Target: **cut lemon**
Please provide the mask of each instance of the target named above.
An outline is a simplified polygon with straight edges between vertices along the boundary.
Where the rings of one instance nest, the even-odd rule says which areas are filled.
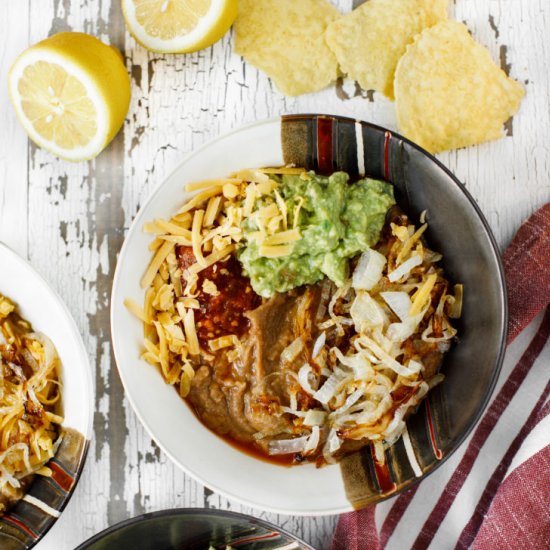
[[[122,0],[122,6],[125,19],[130,32],[139,43],[151,50],[163,53],[183,53],[195,51],[208,47],[220,39],[232,25],[237,15],[238,0]]]
[[[130,99],[130,80],[119,51],[86,34],[67,32],[54,35],[24,51],[16,60],[9,72],[9,84],[10,96],[18,117],[29,136],[37,145],[64,159],[75,161],[90,159],[98,155],[114,137],[124,122]]]

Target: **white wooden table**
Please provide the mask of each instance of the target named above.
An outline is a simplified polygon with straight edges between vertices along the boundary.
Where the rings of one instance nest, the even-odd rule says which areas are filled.
[[[293,518],[249,509],[212,493],[175,468],[144,431],[124,396],[112,355],[109,332],[109,293],[117,256],[127,230],[141,203],[189,152],[206,141],[243,124],[284,113],[323,112],[356,117],[397,129],[393,105],[381,97],[358,93],[352,81],[298,98],[286,98],[275,91],[270,81],[231,52],[233,37],[229,34],[212,48],[190,55],[161,55],[145,51],[125,31],[119,0],[0,0],[0,239],[29,259],[35,268],[49,280],[65,300],[80,329],[90,355],[96,389],[94,426],[95,434],[81,480],[64,514],[38,547],[42,550],[71,548],[110,525],[140,513],[174,507],[206,507],[225,508],[264,517],[301,536],[318,549],[328,548],[336,517]],[[537,207],[550,200],[550,2],[546,0],[454,0],[450,9],[455,18],[466,22],[474,34],[528,91],[526,97],[504,140],[442,155],[440,159],[465,182],[486,215],[501,247],[506,245],[522,221]],[[124,128],[109,148],[94,161],[75,165],[59,160],[29,143],[15,116],[7,97],[7,70],[19,51],[51,34],[63,30],[86,31],[122,49],[132,80],[132,102]],[[362,1],[342,0],[333,2],[345,11]]]

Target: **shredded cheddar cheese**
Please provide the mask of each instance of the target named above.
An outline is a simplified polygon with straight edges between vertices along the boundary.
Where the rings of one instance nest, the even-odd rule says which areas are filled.
[[[162,241],[169,241],[169,242],[186,246],[192,246],[193,240],[192,242],[192,238],[188,238],[183,236],[173,235],[160,235],[158,238],[158,242],[159,240],[162,244]]]
[[[243,209],[243,214],[245,217],[249,217],[253,211],[254,205],[257,195],[257,189],[254,183],[249,183],[246,189],[245,195],[245,199]]]
[[[222,260],[230,254],[235,249],[235,245],[230,245],[222,249],[213,251],[210,255],[205,258],[205,264],[203,265],[197,263],[192,265],[188,270],[190,274],[195,274],[212,265],[217,262]]]
[[[141,287],[146,288],[150,286],[158,271],[168,255],[172,251],[174,247],[174,243],[166,241],[160,247],[153,258],[150,264],[141,281]]]
[[[203,226],[207,228],[213,225],[218,215],[221,203],[221,196],[210,197],[206,210],[203,222]]]
[[[176,236],[183,236],[188,238],[186,239],[191,239],[191,232],[188,228],[182,227],[178,222],[168,222],[159,218],[158,220],[155,220],[155,224],[162,230],[162,233],[170,234]]]
[[[193,252],[198,264],[205,267],[205,260],[202,251],[202,237],[201,232],[202,226],[205,210],[195,210],[194,215],[192,227],[192,244]]]
[[[269,176],[265,174],[260,170],[254,169],[245,169],[234,172],[231,176],[245,182],[261,183],[269,181]]]
[[[228,347],[234,346],[238,344],[238,338],[234,335],[227,335],[211,340],[210,339],[209,344],[210,350],[214,352]]]
[[[190,183],[186,184],[185,189],[187,192],[191,192],[219,187],[222,187],[227,184],[241,183],[241,178],[221,178],[219,179],[212,179],[195,182]]]
[[[157,238],[156,238],[149,244],[148,249],[153,252],[157,250],[158,250],[163,243],[163,239]]]
[[[300,240],[301,236],[298,229],[294,229],[290,230],[287,230],[280,232],[274,234],[264,239],[263,244],[267,246],[270,245],[277,245],[291,243]]]
[[[180,214],[176,214],[172,219],[173,222],[177,222],[180,226],[188,229],[191,227],[192,219],[192,215],[188,212],[187,212]]]
[[[397,257],[396,263],[400,264],[403,260],[413,248],[413,247],[420,239],[420,238],[427,228],[427,224],[423,224],[405,243],[403,247],[400,251]]]
[[[419,290],[418,290],[413,298],[411,309],[409,314],[412,316],[416,315],[421,312],[423,308],[427,302],[430,298],[431,292],[437,280],[437,275],[438,274],[434,273],[429,275]]]
[[[300,211],[305,201],[304,197],[299,197],[297,203],[294,208],[293,219],[293,228],[297,228],[299,224],[299,217]]]
[[[280,167],[278,168],[263,168],[259,171],[265,174],[282,175],[300,175],[306,172],[304,168],[290,167]]]
[[[278,192],[279,191],[275,190],[274,193],[276,200],[282,219],[284,230],[288,229],[287,216],[288,216],[287,211],[286,203]]]
[[[178,213],[183,214],[189,212],[193,209],[199,206],[205,202],[213,196],[218,195],[222,193],[222,185],[215,185],[212,189],[208,189],[196,195],[182,207]]]
[[[285,245],[279,245],[275,246],[261,245],[259,248],[259,254],[264,257],[268,258],[272,258],[283,257],[288,256],[292,251],[293,246],[289,244]]]
[[[185,331],[186,340],[189,347],[189,351],[191,355],[198,355],[200,350],[197,336],[193,309],[188,309],[183,319],[183,323]]]
[[[143,323],[147,324],[151,324],[151,318],[148,317],[143,309],[133,300],[126,298],[124,302],[125,307],[135,316],[140,319]]]
[[[210,295],[215,296],[219,295],[219,291],[216,285],[213,281],[206,279],[203,282],[202,288],[203,292]]]
[[[264,196],[270,194],[277,188],[278,184],[275,180],[269,178],[268,180],[260,182],[256,184],[256,188],[260,196]]]
[[[233,183],[226,183],[223,187],[223,196],[228,199],[232,199],[238,196],[240,192],[239,187]]]
[[[272,218],[280,214],[277,204],[273,203],[267,206],[263,207],[253,212],[252,217],[257,220],[262,220],[260,221],[267,222]]]

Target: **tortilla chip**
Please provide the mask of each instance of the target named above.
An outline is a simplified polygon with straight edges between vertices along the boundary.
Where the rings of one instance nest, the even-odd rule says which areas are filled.
[[[407,50],[397,67],[395,82],[397,116],[400,129],[405,136],[433,153],[472,145],[500,138],[502,134],[502,126],[518,109],[525,92],[521,85],[507,76],[493,61],[488,50],[473,39],[464,24],[448,20],[424,31]]]
[[[329,23],[340,17],[340,13],[326,0],[239,0],[239,13],[235,23],[236,36],[235,52],[243,56],[246,60],[270,76],[282,93],[292,96],[320,90],[328,85],[338,77],[338,64],[335,56],[329,49],[324,39],[324,33]]]
[[[326,40],[330,48],[335,54],[342,70],[351,78],[357,81],[363,89],[379,91],[391,99],[394,97],[393,83],[395,70],[400,59],[417,34],[447,17],[447,8],[448,0],[369,0],[349,14],[330,24],[326,32]]]

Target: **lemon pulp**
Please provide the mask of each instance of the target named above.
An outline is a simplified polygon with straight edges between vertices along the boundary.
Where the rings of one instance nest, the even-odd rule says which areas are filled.
[[[206,15],[211,5],[211,0],[188,0],[184,2],[165,0],[134,0],[136,11],[136,19],[144,29],[150,36],[157,37],[164,40],[169,40],[188,33],[196,27],[200,19]]]
[[[85,146],[97,132],[97,112],[84,87],[75,77],[70,75],[60,65],[39,61],[26,67],[18,84],[18,89],[22,99],[22,110],[37,132],[47,140],[55,142],[63,149],[72,149]]]
[[[119,51],[91,36],[81,33],[64,32],[54,35],[24,51],[16,60],[9,72],[10,97],[20,122],[34,142],[58,156],[70,160],[76,161],[94,158],[112,140],[124,122],[130,99],[130,81]]]
[[[150,50],[167,53],[188,52],[194,51],[207,47],[221,38],[227,31],[237,16],[237,0],[122,0],[123,11],[127,25],[131,33],[137,41]]]

